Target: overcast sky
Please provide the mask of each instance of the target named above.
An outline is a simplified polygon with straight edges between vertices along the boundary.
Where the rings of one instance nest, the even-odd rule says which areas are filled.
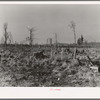
[[[12,33],[14,41],[18,41],[19,42],[25,39],[29,34],[27,27],[28,26],[33,27],[37,30],[35,32],[34,30],[35,38],[35,43],[46,43],[46,39],[50,37],[53,38],[54,38],[54,33],[57,33],[58,35],[58,41],[64,43],[72,43],[74,42],[73,33],[69,26],[68,27],[68,23],[69,25],[71,20],[75,21],[76,25],[76,30],[77,38],[81,36],[82,33],[84,37],[84,38],[89,41],[95,41],[100,42],[100,5],[62,5],[41,5],[37,4],[29,5],[2,5],[1,3],[0,8],[0,40],[3,34],[3,26],[6,21],[8,24],[8,31]]]

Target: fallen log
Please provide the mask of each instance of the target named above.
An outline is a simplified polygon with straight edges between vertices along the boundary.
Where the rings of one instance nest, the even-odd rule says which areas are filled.
[[[93,66],[97,66],[98,68],[98,72],[100,72],[100,61],[96,60],[97,61],[92,61],[90,57],[88,55],[87,57],[88,59]]]

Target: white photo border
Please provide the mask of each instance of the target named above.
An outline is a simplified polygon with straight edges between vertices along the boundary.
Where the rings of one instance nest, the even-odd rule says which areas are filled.
[[[77,87],[79,88],[75,87],[0,87],[0,98],[6,99],[13,98],[20,98],[24,99],[23,98],[27,99],[38,98],[64,98],[62,99],[67,98],[71,98],[69,99],[78,98],[84,98],[82,99],[88,98],[92,98],[97,99],[95,98],[100,98],[100,88],[98,87],[88,87],[90,88],[86,87]],[[35,4],[65,4],[63,5],[68,4],[66,5],[73,4],[93,4],[100,5],[100,1],[0,1],[0,5],[3,4],[30,4],[30,5]]]

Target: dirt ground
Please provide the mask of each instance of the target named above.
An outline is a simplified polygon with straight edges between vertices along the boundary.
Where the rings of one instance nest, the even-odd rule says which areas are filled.
[[[50,52],[45,51],[45,54],[49,54],[49,57],[44,59],[35,59],[34,56],[34,51],[28,52],[24,51],[18,52],[12,52],[9,50],[5,50],[0,49],[0,87],[56,87],[54,86],[59,87],[99,87],[100,85],[100,72],[98,71],[100,59],[100,49],[94,48],[92,48],[84,49],[84,53],[82,52],[83,48],[82,49],[78,49],[78,51],[76,55],[76,59],[73,59],[73,50],[72,48],[70,53],[66,52],[65,53],[65,54],[62,59],[60,52],[56,54],[53,54],[52,58],[50,55],[52,53]],[[93,64],[90,60],[89,62],[88,55],[93,62]]]

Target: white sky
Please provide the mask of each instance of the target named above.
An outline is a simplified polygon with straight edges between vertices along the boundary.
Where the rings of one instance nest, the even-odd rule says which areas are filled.
[[[42,5],[36,4],[38,5],[27,5],[29,4],[23,5],[7,5],[1,4],[0,7],[0,40],[3,34],[3,26],[6,21],[8,24],[8,31],[10,31],[12,33],[14,40],[19,42],[25,39],[29,35],[28,31],[27,26],[34,27],[35,27],[36,31],[34,32],[36,40],[35,38],[35,42],[38,43],[46,43],[46,39],[49,37],[54,37],[54,33],[57,33],[58,35],[58,41],[64,43],[72,43],[74,42],[73,37],[73,33],[69,27],[68,25],[68,23],[69,25],[71,20],[75,21],[76,25],[76,30],[77,38],[80,37],[81,34],[83,34],[84,38],[88,40],[89,41],[95,41],[100,42],[100,5],[62,5]]]

